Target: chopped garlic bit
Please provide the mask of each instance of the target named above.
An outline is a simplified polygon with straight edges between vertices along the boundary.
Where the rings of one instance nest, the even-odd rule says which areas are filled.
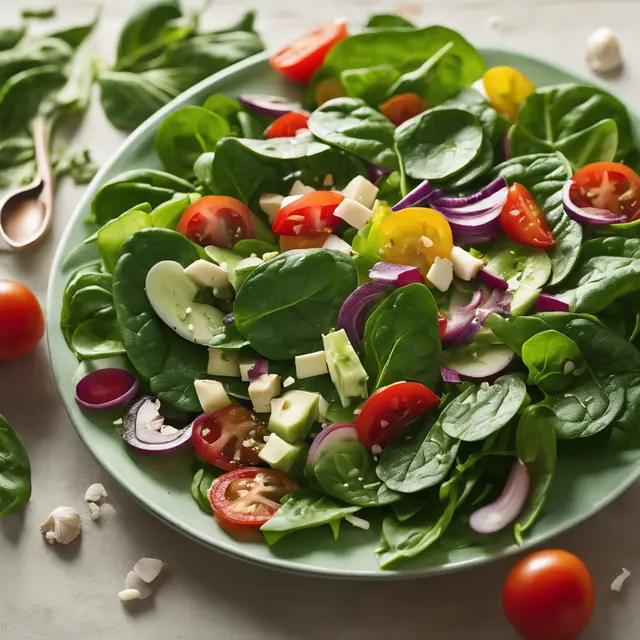
[[[567,375],[576,369],[575,365],[571,360],[567,360],[564,365],[563,370],[563,375]]]
[[[632,574],[624,567],[621,574],[614,579],[611,585],[611,590],[613,591],[620,592],[625,581]]]
[[[370,522],[367,521],[352,514],[348,514],[350,515],[345,516],[345,520],[353,526],[367,531],[370,527]]]
[[[296,380],[292,376],[288,376],[283,382],[283,385],[285,388],[295,384]]]
[[[379,455],[382,451],[382,449],[380,445],[374,444],[371,449],[372,454],[375,455]]]
[[[619,40],[609,27],[600,27],[588,38],[586,48],[586,61],[590,69],[596,73],[601,74],[609,73],[618,70],[622,65],[622,58],[620,44]]]
[[[118,595],[121,601],[125,602],[126,601],[136,600],[141,598],[141,595],[139,591],[135,589],[126,589],[119,592]]]
[[[134,571],[144,582],[149,583],[153,582],[160,573],[164,565],[162,561],[158,559],[148,558],[141,558],[134,566]]]
[[[90,518],[93,522],[94,521],[100,518],[101,513],[101,509],[99,505],[93,502],[88,502],[88,505],[90,513]]]
[[[144,599],[152,595],[153,591],[149,585],[134,571],[130,571],[125,578],[125,589],[130,590],[135,590],[139,592],[139,598]]]
[[[71,507],[61,506],[53,510],[49,515],[46,521],[40,525],[40,531],[44,534],[47,541],[51,544],[55,542],[62,544],[68,544],[77,538],[81,530],[81,518],[78,512]]]
[[[91,502],[95,503],[99,502],[103,498],[108,497],[107,491],[101,483],[95,483],[90,485],[86,491],[84,500],[87,502]]]

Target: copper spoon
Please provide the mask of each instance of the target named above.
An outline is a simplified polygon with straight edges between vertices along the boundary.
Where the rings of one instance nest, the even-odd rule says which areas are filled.
[[[0,203],[0,237],[13,249],[19,250],[27,248],[39,241],[46,233],[51,225],[53,206],[54,177],[49,156],[49,144],[51,132],[51,121],[38,116],[34,121],[33,130],[37,175],[32,182],[9,193]]]

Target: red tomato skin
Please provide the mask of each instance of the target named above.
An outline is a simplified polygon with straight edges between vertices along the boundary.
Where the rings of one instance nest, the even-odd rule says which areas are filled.
[[[43,311],[37,299],[31,290],[19,283],[8,280],[0,280],[0,362],[15,360],[24,356],[34,349],[43,336],[45,327]]]
[[[561,550],[543,550],[529,555],[521,560],[510,572],[505,582],[502,595],[503,608],[508,621],[528,640],[572,640],[588,625],[593,613],[595,602],[595,589],[591,574],[582,561],[571,553]]]
[[[429,107],[428,103],[416,93],[404,93],[395,95],[380,106],[380,110],[383,115],[394,124],[398,126],[415,116],[426,111]]]
[[[270,139],[282,137],[294,137],[298,131],[307,129],[308,122],[310,115],[292,111],[276,119],[265,131],[265,136]]]
[[[320,234],[331,232],[343,221],[339,218],[335,217],[333,213],[340,203],[345,199],[341,193],[330,191],[316,191],[305,194],[295,201],[278,211],[274,220],[272,227],[273,232],[279,235],[296,236],[307,236],[316,237]],[[301,220],[294,216],[301,216]]]
[[[446,332],[448,322],[447,318],[443,316],[439,311],[438,314],[438,325],[439,337],[442,339]]]
[[[313,74],[324,62],[325,57],[331,48],[339,41],[346,38],[348,34],[346,23],[342,21],[336,21],[322,26],[308,33],[286,46],[271,57],[269,62],[274,69],[282,73],[295,82],[306,83],[310,81]]]
[[[538,248],[551,248],[556,245],[556,241],[546,222],[544,215],[527,189],[519,183],[515,183],[510,186],[508,196],[500,215],[500,223],[503,230],[510,239],[517,243]]]

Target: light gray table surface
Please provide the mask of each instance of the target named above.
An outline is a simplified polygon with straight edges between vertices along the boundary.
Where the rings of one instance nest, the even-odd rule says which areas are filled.
[[[86,451],[69,423],[52,380],[45,341],[31,355],[17,362],[0,365],[0,410],[23,436],[32,459],[34,492],[26,511],[0,522],[0,640],[104,640],[281,639],[290,638],[345,639],[514,640],[516,636],[501,614],[500,589],[514,558],[461,573],[417,581],[380,583],[334,581],[283,574],[244,563],[198,546],[155,519],[112,482]],[[205,15],[205,25],[222,25],[234,21],[245,9],[255,6],[259,14],[258,27],[269,47],[277,47],[307,28],[340,15],[358,25],[372,11],[398,11],[422,24],[441,23],[457,29],[477,44],[502,46],[537,54],[587,75],[583,59],[584,39],[603,23],[613,28],[622,41],[627,64],[623,75],[607,84],[631,105],[640,105],[640,51],[638,47],[640,4],[637,0],[429,0],[401,3],[388,0],[328,0],[307,3],[300,0],[215,0]],[[597,588],[597,612],[584,640],[635,640],[640,638],[640,485],[636,484],[621,498],[591,520],[556,538],[550,545],[576,552],[592,569]],[[49,268],[58,240],[83,190],[64,179],[57,190],[55,219],[51,233],[40,246],[21,254],[0,252],[0,277],[21,281],[45,299]],[[37,527],[51,509],[64,503],[82,510],[85,487],[99,480],[109,489],[108,504],[100,521],[87,524],[79,541],[67,547],[46,545]],[[117,596],[127,572],[142,555],[161,558],[167,565],[151,599],[122,605]],[[95,100],[74,142],[90,148],[98,161],[106,161],[124,138],[111,128]],[[98,44],[107,60],[111,55],[122,18],[135,0],[104,0]],[[98,3],[61,1],[58,25],[91,15]],[[0,25],[17,22],[19,8],[51,3],[0,0]],[[621,595],[610,592],[609,585],[624,565],[633,572]]]

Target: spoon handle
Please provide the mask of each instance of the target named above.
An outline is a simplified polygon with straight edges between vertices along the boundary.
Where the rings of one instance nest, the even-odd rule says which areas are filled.
[[[54,184],[54,176],[50,159],[50,142],[53,124],[51,119],[41,116],[37,116],[33,122],[33,133],[37,174],[37,178],[42,186],[38,199],[44,204],[44,215],[41,228],[43,234],[48,229],[51,223],[53,208]]]

